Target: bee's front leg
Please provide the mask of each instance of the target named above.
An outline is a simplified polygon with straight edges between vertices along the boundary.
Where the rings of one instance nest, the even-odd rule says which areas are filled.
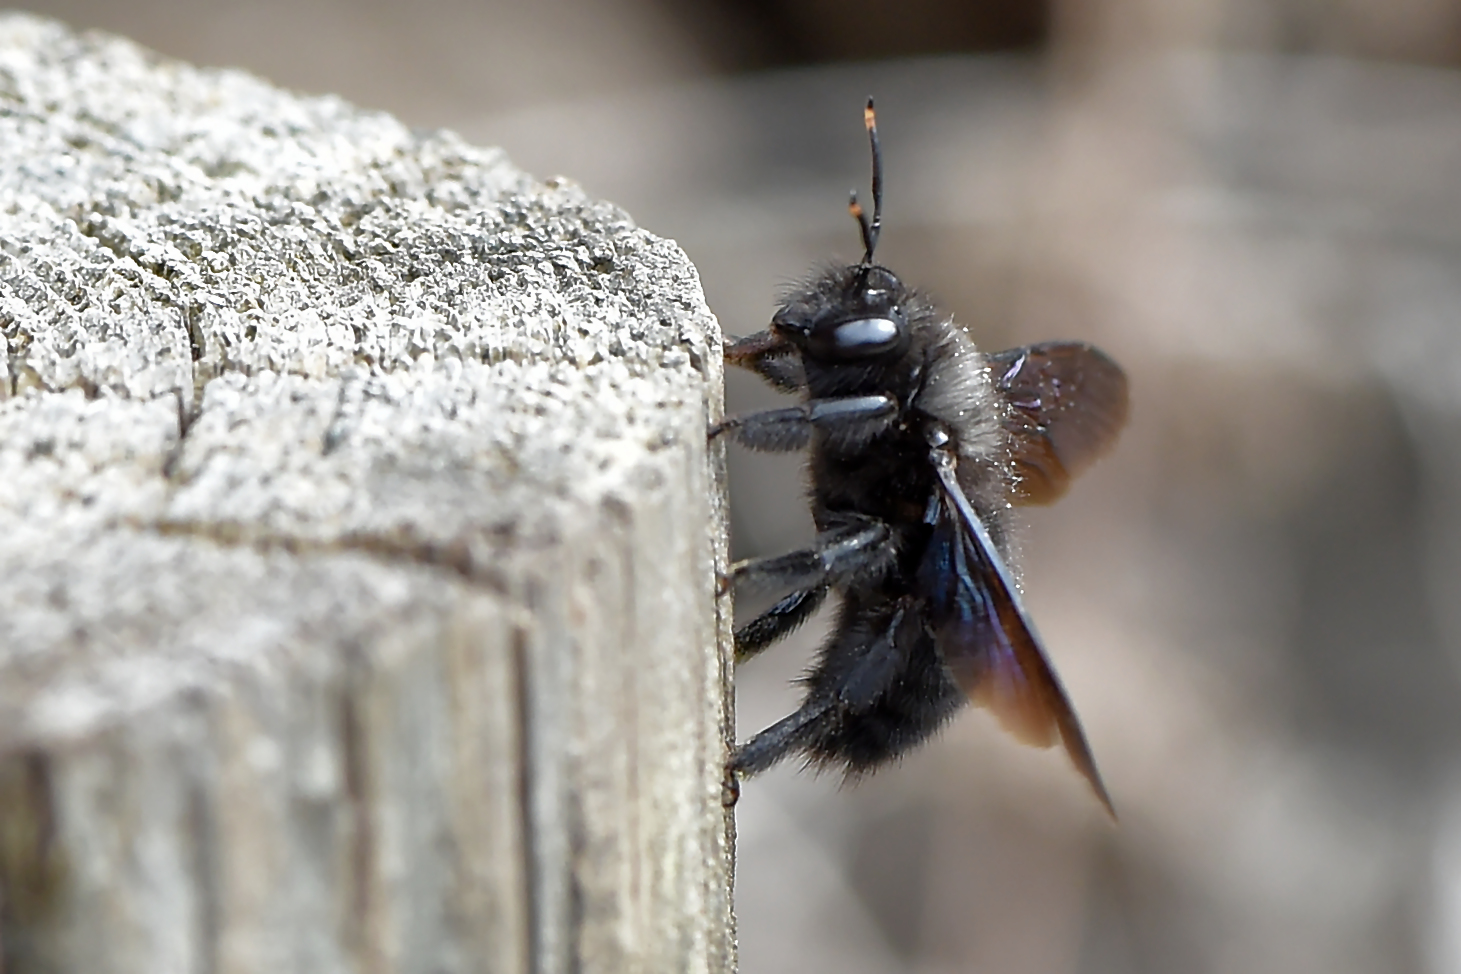
[[[899,403],[892,396],[878,395],[813,399],[796,406],[729,417],[709,429],[711,439],[727,433],[739,443],[753,449],[777,452],[793,451],[807,447],[814,429],[824,429],[839,446],[852,447],[867,443],[894,424],[899,418]]]

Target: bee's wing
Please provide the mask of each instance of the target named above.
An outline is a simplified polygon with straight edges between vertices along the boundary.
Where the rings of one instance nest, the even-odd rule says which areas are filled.
[[[1071,480],[1111,447],[1127,419],[1129,406],[1127,379],[1121,368],[1100,350],[1080,342],[1049,342],[987,355],[994,386],[1010,405],[1004,425],[1011,437],[1016,479],[1011,499],[1015,504],[1049,504],[1066,492]]]
[[[933,533],[920,570],[920,587],[929,601],[929,618],[938,648],[953,677],[975,704],[990,709],[1006,730],[1025,743],[1048,748],[1059,738],[1076,767],[1114,818],[1115,813],[1075,711],[1021,603],[1019,593],[988,532],[960,488],[951,455],[934,452],[940,481],[930,511]]]

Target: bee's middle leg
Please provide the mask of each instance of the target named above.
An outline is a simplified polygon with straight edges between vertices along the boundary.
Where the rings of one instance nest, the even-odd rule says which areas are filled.
[[[826,584],[792,592],[756,618],[736,629],[734,636],[735,656],[737,662],[742,662],[756,655],[772,643],[801,625],[821,606],[831,588]]]
[[[807,590],[832,586],[875,577],[890,568],[896,557],[896,537],[888,524],[878,519],[857,515],[842,515],[838,526],[820,533],[809,547],[779,555],[739,561],[732,565],[726,583],[757,591]]]

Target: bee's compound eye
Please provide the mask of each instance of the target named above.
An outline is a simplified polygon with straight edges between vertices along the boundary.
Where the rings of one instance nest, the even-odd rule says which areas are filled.
[[[815,328],[810,338],[807,350],[816,357],[832,360],[855,359],[877,355],[894,349],[902,342],[903,330],[898,322],[890,318],[874,317],[840,322]]]

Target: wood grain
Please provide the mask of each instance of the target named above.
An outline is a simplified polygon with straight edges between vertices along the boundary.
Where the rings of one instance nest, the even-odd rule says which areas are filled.
[[[0,17],[0,590],[0,933],[6,971],[727,971],[734,967],[729,892],[730,834],[720,789],[729,722],[727,631],[712,583],[726,548],[721,473],[703,433],[720,412],[720,335],[684,254],[570,184],[542,184],[447,132],[421,134],[332,98],[295,97],[240,73],[193,70],[116,40],[15,13]]]

